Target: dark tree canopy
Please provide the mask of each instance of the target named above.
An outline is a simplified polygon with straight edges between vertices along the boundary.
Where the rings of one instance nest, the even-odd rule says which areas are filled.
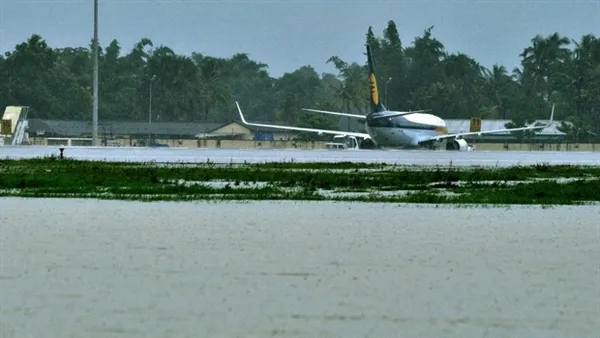
[[[447,52],[442,42],[435,38],[432,26],[409,44],[400,40],[399,27],[390,20],[381,37],[377,37],[369,26],[365,39],[372,47],[383,102],[392,110],[432,109],[432,113],[446,119],[462,119],[474,117],[512,120],[511,126],[548,118],[551,105],[556,103],[556,118],[572,122],[570,126],[558,127],[574,136],[600,134],[600,39],[590,34],[572,40],[556,33],[546,37],[538,35],[520,52],[521,66],[510,71],[500,64],[487,69],[466,54]],[[177,54],[167,46],[157,46],[144,37],[125,54],[117,40],[99,49],[99,116],[101,120],[147,121],[150,91],[152,91],[152,118],[161,121],[225,121],[238,117],[233,100],[238,100],[250,119],[316,127],[337,128],[338,121],[333,117],[301,112],[302,107],[350,112],[366,113],[368,88],[366,62],[349,64],[336,56],[322,61],[335,65],[339,74],[318,74],[309,64],[275,79],[269,76],[266,64],[251,59],[242,52],[225,59],[194,53],[189,56]],[[54,49],[39,35],[34,35],[0,58],[0,108],[10,105],[26,105],[31,107],[30,118],[86,120],[91,119],[92,97],[92,67],[91,46]]]

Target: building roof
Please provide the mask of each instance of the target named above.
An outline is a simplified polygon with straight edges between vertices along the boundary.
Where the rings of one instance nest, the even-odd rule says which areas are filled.
[[[235,119],[229,122],[225,123],[218,127],[213,129],[214,130],[218,129],[227,125],[234,123],[238,124],[252,131],[257,132],[266,132],[289,133],[298,133],[298,131],[288,130],[270,127],[258,127],[254,126],[246,125],[240,120]],[[273,125],[286,126],[290,126],[280,122],[273,122],[259,121],[257,122],[253,122],[251,123],[264,124]]]
[[[285,132],[285,130],[273,128],[266,128],[250,126],[246,126],[239,121],[219,122],[151,122],[102,121],[98,123],[98,133],[101,135],[145,135],[149,134],[156,135],[164,135],[194,137],[199,134],[209,134],[216,130],[232,123],[237,123],[254,132],[260,131],[265,132]],[[42,132],[46,134],[74,137],[79,137],[83,135],[91,135],[93,131],[92,121],[55,120],[33,119],[29,119],[27,132],[32,133]],[[274,124],[265,122],[265,124]]]
[[[223,124],[214,122],[198,123],[166,122],[153,122],[155,123],[141,122],[103,121],[98,123],[98,134],[148,134],[193,136],[200,131],[206,131],[214,129]],[[52,120],[30,119],[28,121],[29,126],[28,133],[34,133],[41,131],[47,134],[54,134],[73,137],[82,135],[91,134],[93,130],[92,121]]]

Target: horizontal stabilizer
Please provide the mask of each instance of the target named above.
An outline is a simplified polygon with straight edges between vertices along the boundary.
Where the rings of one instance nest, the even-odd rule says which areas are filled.
[[[370,118],[374,119],[387,118],[391,118],[395,117],[408,115],[427,111],[429,110],[418,110],[420,111],[401,112],[397,112],[383,113],[380,115],[375,115]]]
[[[366,119],[366,116],[357,114],[353,114],[336,112],[322,110],[310,109],[306,108],[302,108],[302,110],[313,112],[328,114],[333,115],[343,116],[355,118],[360,119]]]
[[[391,118],[399,116],[403,116],[412,114],[425,112],[431,110],[427,109],[428,110],[421,110],[405,112],[394,112],[388,111],[380,113],[372,116],[372,119],[387,118]],[[365,120],[367,117],[364,115],[344,113],[336,112],[321,110],[302,108],[302,110],[313,112],[328,114],[333,115],[350,117],[355,118],[362,120]]]

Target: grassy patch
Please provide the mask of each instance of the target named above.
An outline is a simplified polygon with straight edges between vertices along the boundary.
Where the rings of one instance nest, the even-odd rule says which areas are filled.
[[[36,159],[0,160],[0,196],[47,197],[81,197],[138,200],[146,201],[159,200],[181,201],[196,200],[256,200],[265,199],[332,200],[375,202],[509,204],[575,204],[600,200],[600,168],[591,166],[541,165],[502,168],[436,167],[423,167],[343,162],[339,163],[302,163],[222,164],[207,163],[195,164],[171,164],[88,161],[50,157]]]

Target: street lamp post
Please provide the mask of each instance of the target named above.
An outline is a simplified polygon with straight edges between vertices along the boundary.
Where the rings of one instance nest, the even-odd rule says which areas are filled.
[[[149,121],[148,140],[148,146],[150,146],[151,140],[151,129],[150,131],[151,123],[152,103],[152,83],[156,77],[156,75],[155,75],[150,78],[149,87],[149,102],[148,115]]]
[[[93,113],[92,111],[93,117],[92,146],[98,146],[98,83],[98,0],[94,0],[94,20],[93,53]]]
[[[386,109],[388,104],[387,100],[388,96],[387,92],[388,84],[392,79],[392,77],[390,77],[385,84],[385,101]]]

